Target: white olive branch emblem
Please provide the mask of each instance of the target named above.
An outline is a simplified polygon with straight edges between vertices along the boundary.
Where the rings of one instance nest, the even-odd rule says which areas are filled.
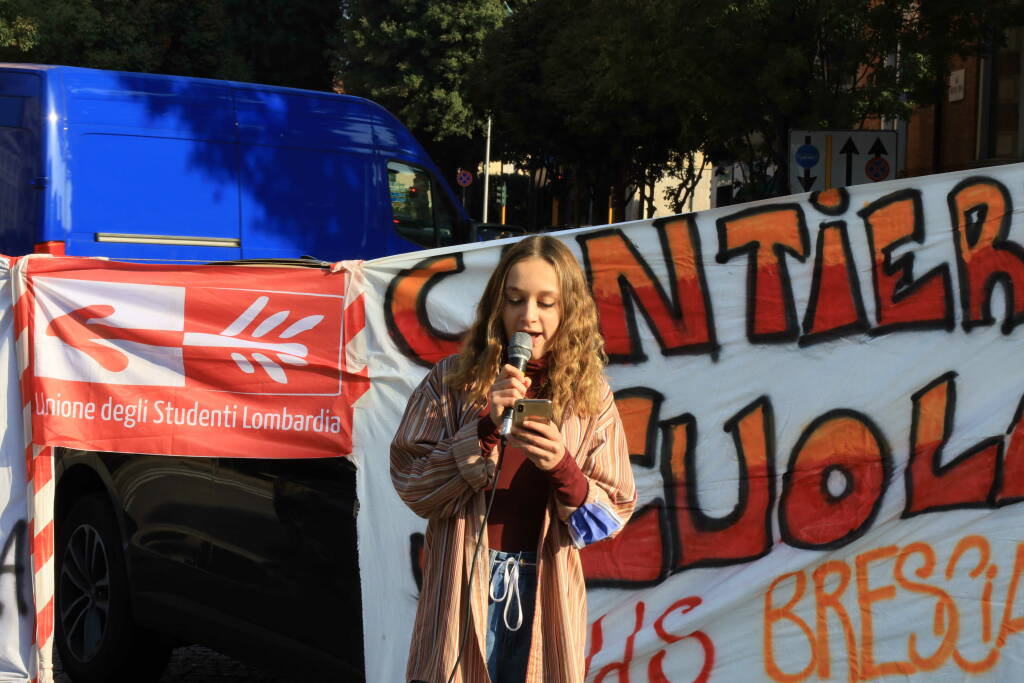
[[[271,356],[281,363],[294,366],[307,366],[308,349],[306,345],[294,342],[256,341],[272,333],[287,321],[292,311],[283,310],[270,314],[257,323],[248,339],[238,339],[239,335],[257,319],[269,302],[269,296],[260,296],[240,315],[219,334],[185,333],[185,345],[192,346],[204,345],[222,347],[238,347],[240,350],[231,352],[231,358],[242,371],[248,374],[255,373],[254,362],[262,368],[273,381],[284,384],[288,381],[285,371]],[[323,320],[324,315],[309,315],[294,321],[275,337],[284,341],[315,327]],[[250,354],[251,360],[245,356],[246,352]]]

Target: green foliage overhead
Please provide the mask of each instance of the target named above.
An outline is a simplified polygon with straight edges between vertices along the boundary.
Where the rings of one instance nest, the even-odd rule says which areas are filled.
[[[38,32],[35,23],[28,17],[18,12],[19,7],[9,0],[0,0],[0,49],[9,49],[16,53],[24,53],[35,45],[38,38]]]
[[[333,80],[328,53],[339,11],[336,0],[93,0],[0,0],[0,59],[120,70],[244,80],[317,89],[330,89]]]
[[[654,2],[650,0],[538,0],[523,6],[489,38],[478,72],[477,102],[494,111],[508,153],[521,158],[543,158],[548,165],[593,166],[595,157],[613,171],[598,180],[602,185],[635,185],[666,171],[681,171],[679,160],[700,149],[717,160],[743,161],[754,175],[748,198],[785,191],[787,134],[790,129],[852,128],[872,117],[906,117],[917,106],[930,104],[942,90],[951,57],[979,52],[1001,40],[1001,28],[1024,22],[1020,0],[990,0],[980,3],[946,0],[749,0],[738,2]]]
[[[482,130],[488,114],[494,117],[494,156],[514,160],[568,186],[586,187],[597,204],[612,187],[619,207],[629,190],[667,173],[695,183],[691,161],[699,150],[717,161],[742,161],[754,176],[745,191],[750,198],[783,191],[788,130],[856,127],[871,117],[902,117],[942,95],[951,58],[998,47],[1005,27],[1024,24],[1023,0],[740,0],[667,2],[650,0],[278,0],[0,0],[0,59],[243,80],[325,90],[337,87],[382,103],[410,127],[451,179],[455,167],[474,167],[482,159]]]
[[[503,0],[344,0],[338,28],[337,75],[345,92],[373,99],[386,107],[424,140],[440,140],[453,137],[469,137],[480,131],[486,117],[467,100],[468,73],[480,54],[485,38],[502,22],[508,11]]]
[[[494,111],[498,141],[504,153],[524,166],[572,169],[573,176],[593,187],[602,201],[609,188],[614,188],[613,202],[619,215],[626,195],[641,182],[648,182],[670,163],[675,149],[694,149],[701,145],[705,126],[698,110],[683,99],[695,65],[692,59],[673,61],[679,25],[685,25],[694,11],[690,3],[657,3],[640,0],[583,0],[571,4],[553,0],[537,0],[514,13],[488,40],[483,59],[477,69],[475,94],[482,106]]]

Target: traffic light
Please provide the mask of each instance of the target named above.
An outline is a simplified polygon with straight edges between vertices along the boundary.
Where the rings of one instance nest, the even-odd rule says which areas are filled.
[[[496,201],[498,205],[503,206],[507,205],[507,185],[503,183],[498,185],[496,189]]]

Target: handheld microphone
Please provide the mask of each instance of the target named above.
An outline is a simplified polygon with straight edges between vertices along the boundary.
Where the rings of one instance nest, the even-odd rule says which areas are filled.
[[[509,343],[508,352],[508,363],[523,372],[532,355],[532,336],[525,332],[516,332]],[[500,438],[505,439],[511,431],[513,416],[513,408],[509,407],[504,412],[499,432]]]

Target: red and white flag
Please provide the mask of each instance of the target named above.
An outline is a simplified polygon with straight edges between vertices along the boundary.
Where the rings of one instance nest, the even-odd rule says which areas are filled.
[[[308,269],[231,266],[166,267],[72,259],[29,258],[16,270],[22,295],[18,308],[26,320],[32,342],[25,391],[31,402],[34,442],[72,447],[159,454],[246,457],[273,446],[274,457],[310,457],[347,454],[351,447],[351,388],[346,388],[343,321],[348,315],[344,293],[345,275]]]

